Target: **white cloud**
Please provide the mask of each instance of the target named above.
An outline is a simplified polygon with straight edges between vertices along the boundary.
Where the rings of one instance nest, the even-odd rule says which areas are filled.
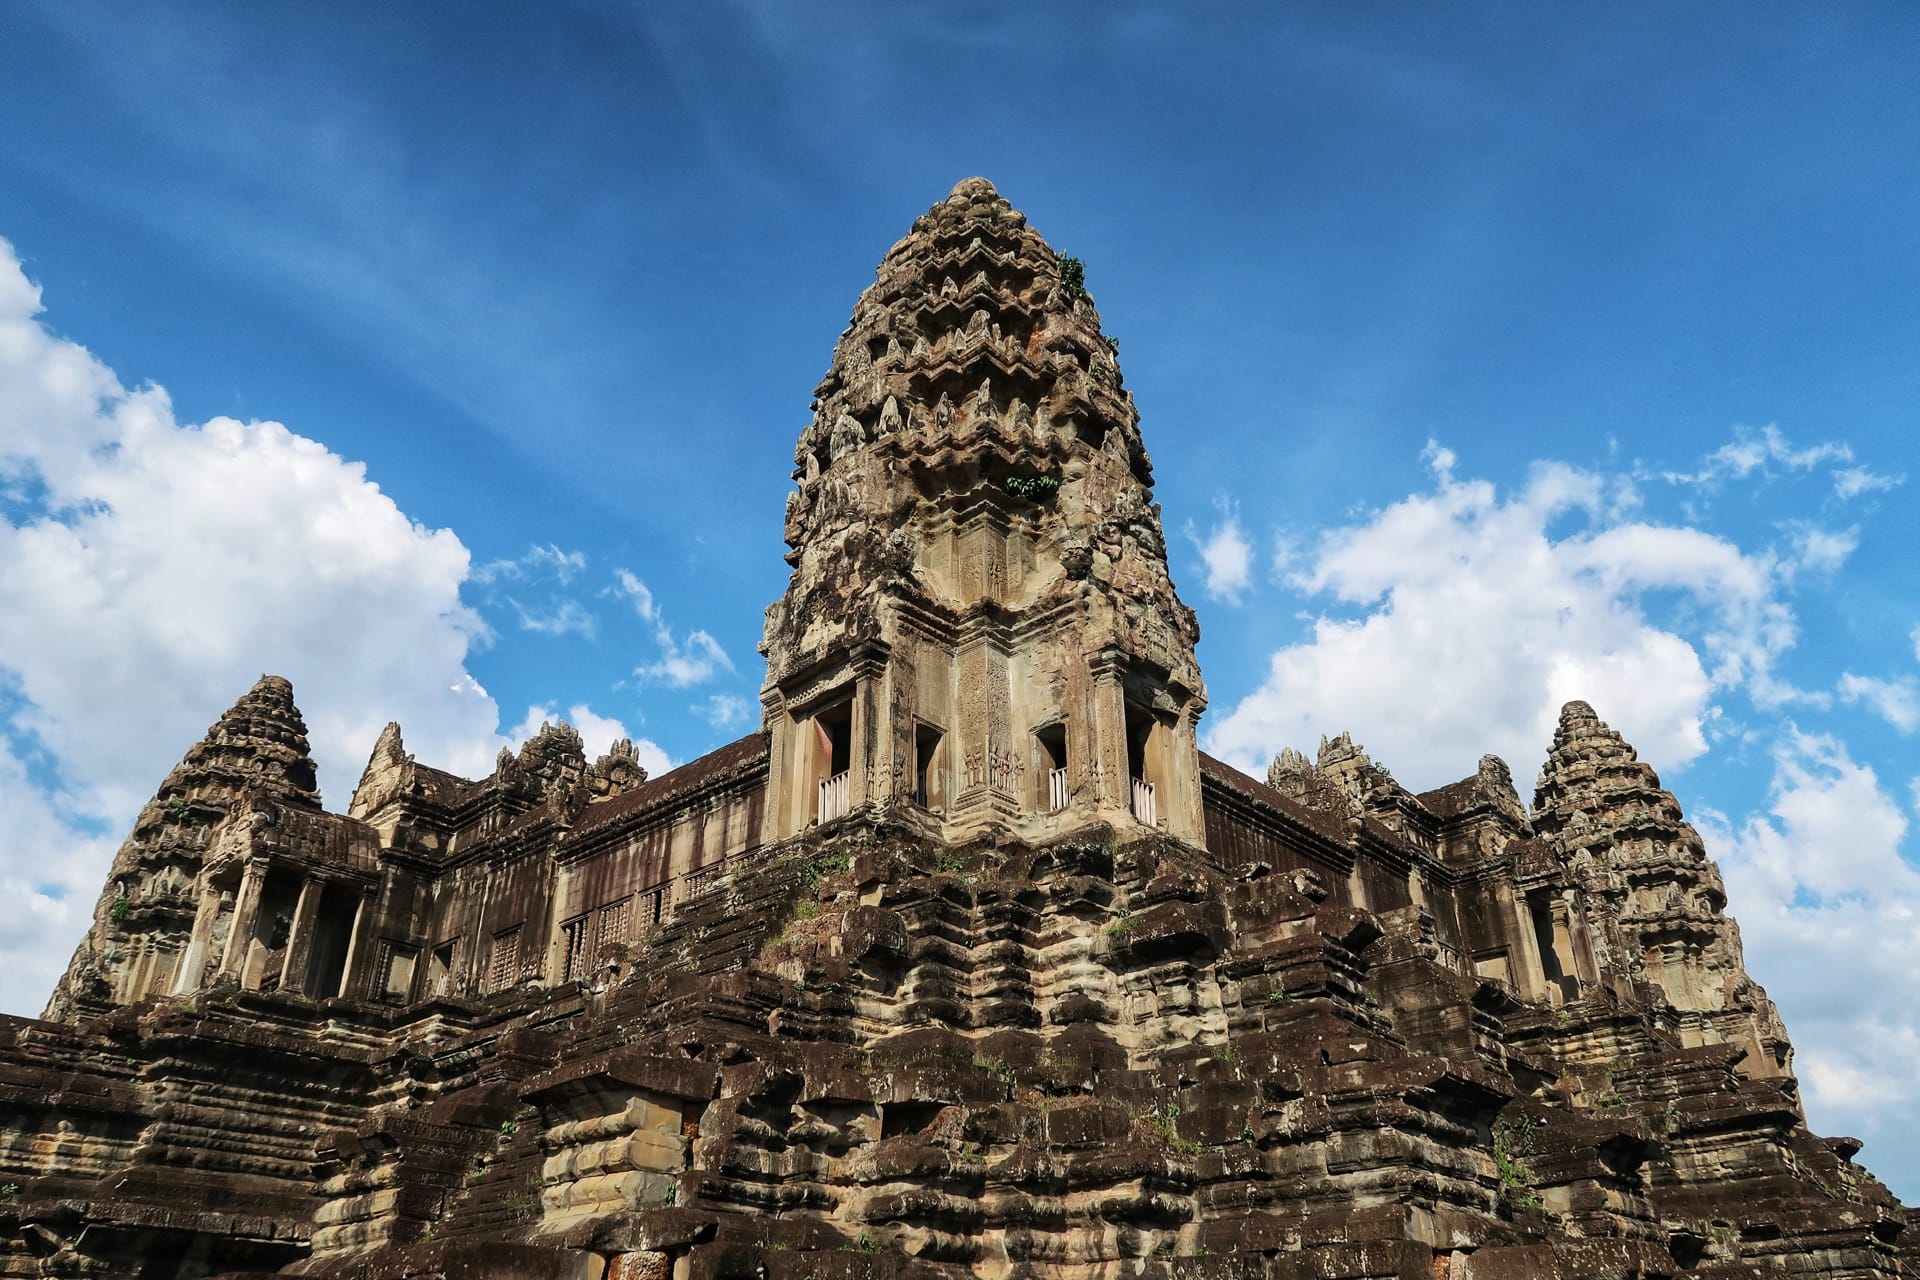
[[[661,656],[656,660],[636,668],[634,674],[645,681],[683,688],[704,682],[722,671],[734,672],[733,663],[712,635],[704,630],[694,630],[683,642],[679,641],[658,607],[653,593],[641,579],[625,568],[615,570],[615,582],[602,593],[628,601],[642,620],[653,624]]]
[[[1203,538],[1189,521],[1184,533],[1198,551],[1206,571],[1204,590],[1210,599],[1236,604],[1251,584],[1253,549],[1242,529],[1236,508],[1229,502],[1223,500],[1217,503],[1221,516]]]
[[[485,627],[459,598],[470,557],[454,533],[416,525],[353,463],[273,422],[178,423],[166,393],[155,385],[129,390],[83,347],[52,335],[38,319],[41,293],[25,276],[11,246],[0,239],[0,473],[10,497],[0,512],[0,682],[14,708],[0,757],[0,879],[15,906],[0,929],[0,1008],[38,1010],[89,914],[109,852],[169,767],[264,670],[294,681],[328,797],[343,804],[384,722],[402,720],[410,748],[436,765],[484,775],[499,744],[497,706],[464,667],[469,648]]]
[[[658,616],[653,594],[644,582],[624,567],[616,570],[616,583],[606,591],[618,598],[627,599],[643,621],[656,621]]]
[[[1844,703],[1851,705],[1864,704],[1903,734],[1908,734],[1920,727],[1920,680],[1910,677],[1887,679],[1860,676],[1850,672],[1842,674],[1836,689]]]
[[[508,597],[508,604],[514,610],[521,629],[537,634],[555,637],[572,633],[590,637],[595,631],[595,620],[578,601],[564,598],[550,600],[543,606],[528,607],[516,598]]]
[[[1522,490],[1504,496],[1486,481],[1457,478],[1452,452],[1433,444],[1427,452],[1435,487],[1324,534],[1289,580],[1302,594],[1327,598],[1352,616],[1322,615],[1308,638],[1274,653],[1264,683],[1212,726],[1208,746],[1243,767],[1259,770],[1284,745],[1311,747],[1320,734],[1349,728],[1402,778],[1427,788],[1466,774],[1483,751],[1498,751],[1522,773],[1543,754],[1564,701],[1586,698],[1659,767],[1680,765],[1704,752],[1715,692],[1741,686],[1758,701],[1778,703],[1802,696],[1773,677],[1775,659],[1796,637],[1793,615],[1778,595],[1780,567],[1773,552],[1751,553],[1701,530],[1624,519],[1636,500],[1621,478],[1556,464],[1536,465]],[[1654,621],[1648,601],[1678,596],[1688,604],[1674,621]]]
[[[674,764],[664,749],[649,739],[634,737],[620,719],[598,715],[586,704],[575,704],[561,717],[549,706],[531,705],[519,724],[506,735],[516,747],[536,735],[544,724],[564,720],[580,733],[585,754],[590,762],[605,753],[616,739],[627,738],[633,741],[638,760],[651,777],[657,777],[673,768]]]
[[[1689,484],[1709,484],[1728,479],[1742,479],[1775,466],[1791,471],[1806,471],[1824,462],[1845,462],[1853,459],[1852,449],[1843,442],[1824,442],[1801,448],[1794,447],[1775,424],[1769,424],[1757,432],[1743,428],[1736,430],[1735,439],[1707,457],[1698,471],[1690,473],[1669,471],[1663,474],[1668,481]],[[1841,484],[1836,471],[1836,485]]]
[[[484,589],[482,599],[490,606],[504,605],[512,611],[520,630],[551,637],[573,634],[591,637],[597,628],[594,617],[583,604],[563,591],[586,568],[588,559],[584,552],[564,550],[552,543],[532,546],[519,558],[490,561],[474,569],[468,580]]]
[[[1751,971],[1779,1005],[1794,1040],[1810,1121],[1818,1132],[1860,1134],[1912,1132],[1920,1122],[1920,1078],[1911,1069],[1920,1048],[1920,1004],[1897,998],[1920,969],[1920,873],[1900,852],[1909,821],[1870,768],[1853,760],[1841,741],[1787,727],[1774,751],[1774,774],[1767,813],[1751,816],[1736,829],[1721,815],[1703,811],[1696,817],[1729,887],[1729,909],[1740,922]]]
[[[577,575],[585,570],[587,558],[584,552],[562,550],[556,544],[530,546],[527,553],[516,559],[491,561],[474,569],[470,577],[475,583],[490,584],[498,581],[552,578],[562,585],[569,584]]]
[[[717,729],[728,729],[746,725],[754,716],[756,705],[745,698],[737,695],[717,693],[709,696],[705,703],[696,705],[690,709]]]
[[[1789,542],[1785,565],[1793,570],[1818,574],[1836,573],[1859,546],[1860,531],[1857,525],[1843,530],[1824,529],[1805,521],[1788,521],[1785,526]]]
[[[636,669],[635,674],[646,680],[681,688],[705,682],[722,670],[733,672],[733,664],[718,642],[705,630],[695,630],[688,635],[684,644],[677,641],[670,630],[663,624],[656,629],[656,639],[662,651],[660,658]]]
[[[1836,495],[1845,502],[1864,493],[1889,490],[1905,482],[1905,475],[1886,475],[1874,473],[1864,466],[1838,469],[1832,473]]]

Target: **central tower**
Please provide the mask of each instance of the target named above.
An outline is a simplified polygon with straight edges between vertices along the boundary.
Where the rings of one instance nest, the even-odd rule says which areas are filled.
[[[769,671],[761,700],[771,744],[770,834],[780,838],[854,812],[888,813],[950,841],[1012,833],[1036,839],[1095,821],[1153,826],[1195,844],[1203,842],[1196,726],[1207,700],[1194,654],[1198,624],[1175,592],[1136,411],[1075,259],[1060,257],[983,178],[965,179],[889,251],[842,335],[798,445],[784,528],[793,573],[784,596],[768,608],[763,645]]]

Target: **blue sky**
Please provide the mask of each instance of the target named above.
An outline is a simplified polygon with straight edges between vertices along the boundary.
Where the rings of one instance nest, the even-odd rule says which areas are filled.
[[[170,763],[262,669],[290,675],[312,725],[330,802],[342,805],[381,723],[397,717],[422,758],[476,772],[545,713],[642,739],[655,764],[688,759],[752,727],[760,611],[785,585],[779,531],[791,449],[835,337],[885,249],[962,176],[987,175],[1059,250],[1080,257],[1142,413],[1183,595],[1201,611],[1211,747],[1246,767],[1345,728],[1416,788],[1450,781],[1496,750],[1528,790],[1560,700],[1585,696],[1662,770],[1723,863],[1755,972],[1785,1009],[1816,1127],[1866,1137],[1865,1164],[1920,1197],[1920,840],[1914,836],[1920,696],[1912,441],[1920,396],[1919,17],[1910,7],[975,5],[128,6],[15,3],[0,18],[0,834],[0,880],[32,908],[0,924],[0,1007],[32,1012],[80,931],[111,847]]]

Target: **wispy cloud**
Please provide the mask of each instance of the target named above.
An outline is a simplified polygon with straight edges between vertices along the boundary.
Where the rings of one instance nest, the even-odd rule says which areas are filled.
[[[1225,498],[1215,501],[1219,516],[1204,537],[1190,521],[1183,532],[1198,552],[1206,572],[1204,590],[1209,599],[1237,605],[1251,584],[1253,549],[1242,528],[1236,506]]]
[[[1836,469],[1832,474],[1836,493],[1844,502],[1866,493],[1889,490],[1904,483],[1906,475],[1891,475],[1874,473],[1864,466]]]
[[[755,704],[743,697],[731,694],[713,694],[702,704],[696,704],[690,710],[715,728],[723,730],[744,726],[751,720],[756,709]]]
[[[705,630],[696,630],[688,634],[684,642],[677,641],[672,632],[663,625],[655,632],[662,655],[656,660],[636,668],[635,674],[644,680],[681,688],[703,683],[722,671],[734,671],[732,661],[713,637]]]
[[[585,552],[569,551],[551,543],[532,546],[520,557],[493,560],[472,569],[468,581],[480,588],[481,604],[510,611],[521,631],[554,638],[571,634],[590,637],[596,632],[596,619],[583,603],[565,590],[589,565]]]
[[[642,620],[652,622],[657,620],[657,610],[653,594],[644,582],[626,568],[618,568],[615,573],[615,583],[604,593],[628,602]]]
[[[1886,721],[1904,735],[1920,729],[1920,680],[1907,676],[1886,679],[1862,676],[1849,672],[1842,675],[1836,688],[1842,701],[1849,705],[1863,705]]]
[[[1853,450],[1845,442],[1831,441],[1800,447],[1793,445],[1774,423],[1757,430],[1737,428],[1734,440],[1709,454],[1694,472],[1665,471],[1662,477],[1674,483],[1704,485],[1731,479],[1742,479],[1777,468],[1789,471],[1807,471],[1825,462],[1847,462],[1853,459]]]
[[[470,575],[474,582],[485,585],[506,581],[551,580],[562,586],[567,585],[587,567],[587,558],[584,552],[562,550],[556,544],[530,546],[528,552],[518,558],[495,560],[476,567]]]
[[[551,637],[573,634],[591,637],[596,629],[595,618],[577,601],[566,597],[550,601],[543,606],[529,607],[516,598],[509,596],[506,603],[515,611],[521,630]]]
[[[681,641],[663,615],[650,588],[636,575],[624,568],[615,570],[615,582],[604,593],[628,602],[642,620],[653,624],[655,640],[660,650],[659,658],[635,668],[634,674],[646,682],[681,688],[703,683],[722,671],[734,672],[734,665],[719,643],[705,630],[695,629]]]

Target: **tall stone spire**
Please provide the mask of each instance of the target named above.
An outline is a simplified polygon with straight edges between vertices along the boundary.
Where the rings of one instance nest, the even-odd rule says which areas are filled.
[[[1559,845],[1584,893],[1597,958],[1603,967],[1654,988],[1656,999],[1673,1011],[1684,1042],[1745,1044],[1750,1052],[1741,1069],[1752,1075],[1786,1074],[1792,1051],[1777,1011],[1760,986],[1747,977],[1737,923],[1725,914],[1726,896],[1720,873],[1674,795],[1662,787],[1657,773],[1582,700],[1564,706],[1535,797],[1534,829]]]
[[[42,1016],[69,1021],[89,1005],[128,1003],[165,989],[178,956],[191,932],[195,914],[194,882],[209,847],[211,832],[249,792],[272,802],[317,813],[322,809],[304,721],[294,702],[292,684],[282,676],[264,675],[185,754],[138,816],[133,831],[119,849],[93,915],[93,926],[78,948]]]
[[[1206,698],[1194,654],[1198,625],[1174,592],[1139,419],[1077,261],[1059,256],[983,178],[965,179],[888,252],[841,338],[799,441],[785,530],[794,571],[786,595],[769,609],[763,649],[770,666],[763,702],[775,746],[775,821],[785,834],[847,808],[907,808],[933,818],[951,837],[970,827],[1047,828],[1051,812],[1148,822],[1199,841],[1199,789],[1194,727]]]

